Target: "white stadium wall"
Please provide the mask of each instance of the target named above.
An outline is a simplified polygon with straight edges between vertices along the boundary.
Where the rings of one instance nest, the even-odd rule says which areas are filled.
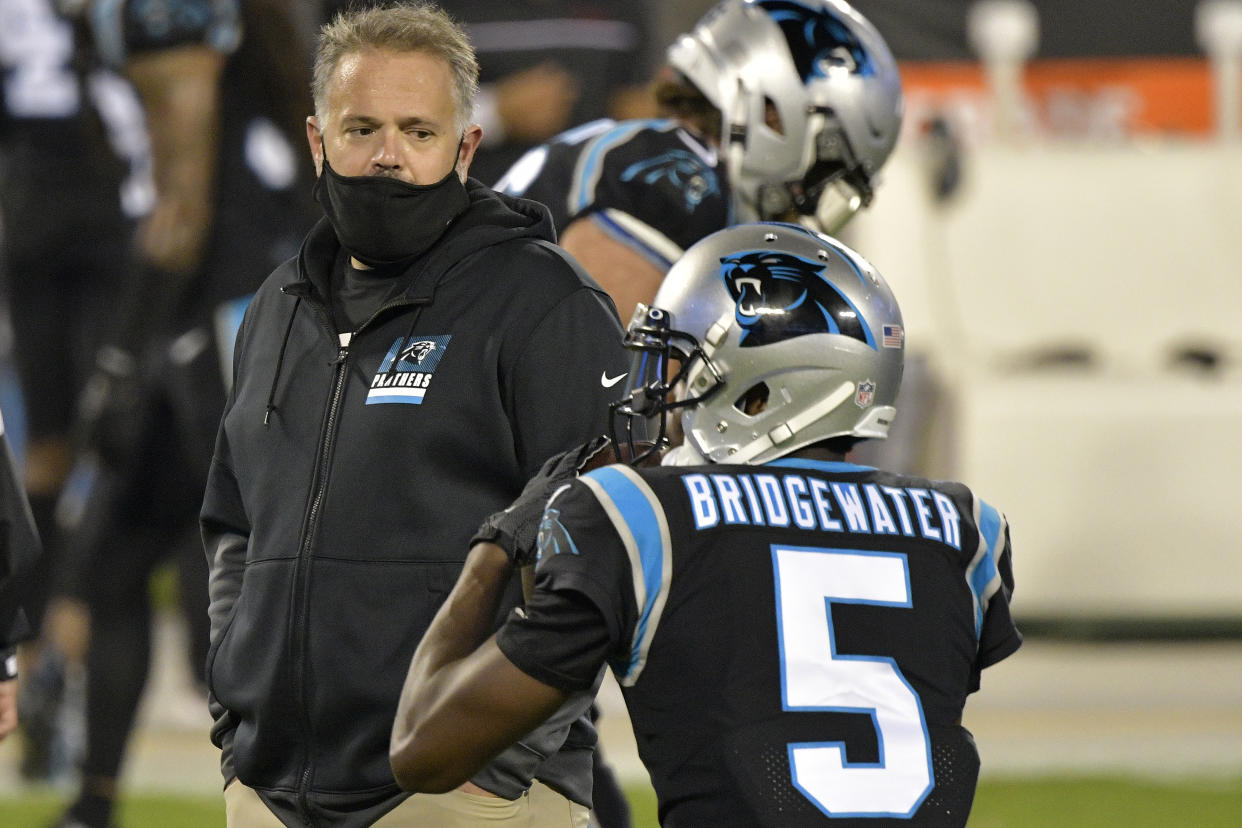
[[[925,143],[906,136],[887,167],[874,206],[842,234],[887,277],[904,309],[909,354],[925,355],[943,384],[953,414],[947,426],[953,437],[923,457],[929,474],[960,478],[1008,515],[1013,533],[1019,616],[1057,619],[1242,619],[1242,260],[1242,146],[1190,139],[975,145],[964,153],[960,190],[944,204],[931,199]],[[1189,348],[1219,360],[1214,368],[1175,355]]]

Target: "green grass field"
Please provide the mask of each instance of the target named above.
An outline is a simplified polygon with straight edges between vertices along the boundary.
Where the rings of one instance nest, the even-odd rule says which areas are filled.
[[[1049,777],[1029,780],[987,778],[980,786],[969,825],[973,828],[1177,828],[1235,828],[1242,813],[1242,779],[1162,782],[1114,777]],[[119,815],[119,828],[205,828],[224,825],[222,800],[214,798],[143,795],[127,798]],[[59,800],[50,793],[0,799],[0,826],[7,828],[44,828],[58,814]],[[648,788],[635,787],[629,793],[634,813],[634,828],[657,828],[654,797]]]

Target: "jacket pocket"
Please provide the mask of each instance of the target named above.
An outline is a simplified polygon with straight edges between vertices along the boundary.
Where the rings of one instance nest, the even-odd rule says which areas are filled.
[[[388,760],[388,745],[397,703],[415,648],[456,581],[462,564],[445,562],[369,562],[316,559],[311,580],[310,613],[307,619],[308,651],[307,667],[315,690],[307,698],[315,756],[315,787],[322,792],[394,783]]]
[[[296,779],[300,744],[297,704],[293,702],[295,663],[289,655],[289,630],[292,565],[288,559],[250,563],[229,622],[216,643],[216,650],[209,655],[208,682],[212,695],[235,725],[233,736],[233,760],[239,779],[250,787],[277,787]]]

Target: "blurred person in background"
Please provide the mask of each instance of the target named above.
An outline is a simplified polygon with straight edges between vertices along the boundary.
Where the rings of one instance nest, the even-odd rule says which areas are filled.
[[[131,265],[129,249],[134,220],[152,206],[148,148],[139,104],[131,87],[95,60],[89,35],[79,21],[61,15],[51,0],[0,0],[0,271],[12,332],[22,411],[25,427],[23,480],[45,550],[23,589],[33,638],[21,648],[23,704],[21,776],[32,781],[56,780],[70,772],[77,740],[69,724],[81,716],[76,704],[60,705],[81,683],[86,631],[85,614],[76,602],[48,599],[65,584],[67,562],[55,508],[68,479],[73,454],[71,434],[76,405],[87,380],[116,295]]]
[[[19,672],[16,644],[30,633],[23,606],[26,602],[24,574],[36,564],[42,550],[36,526],[18,472],[17,465],[5,432],[3,419],[0,415],[0,742],[8,737],[17,727],[20,716],[17,691]]]
[[[86,744],[80,787],[59,825],[89,828],[109,825],[118,792],[118,778],[149,670],[152,628],[149,582],[157,567],[170,560],[179,564],[178,598],[187,622],[191,674],[201,688],[207,648],[207,572],[196,521],[220,416],[231,379],[232,347],[244,306],[269,270],[292,255],[312,220],[311,177],[295,150],[310,97],[305,84],[308,47],[297,39],[293,0],[170,0],[164,3],[109,1],[83,4],[97,53],[134,83],[145,111],[152,149],[156,201],[134,237],[136,264],[112,305],[111,325],[78,409],[79,470],[85,483],[65,509],[75,518],[66,531],[75,578],[66,592],[88,606],[91,630],[87,657]]]
[[[798,221],[823,232],[834,232],[872,199],[875,177],[897,142],[902,116],[901,86],[894,59],[880,33],[843,0],[726,0],[708,12],[691,32],[676,39],[667,51],[668,64],[654,92],[662,117],[655,120],[593,121],[574,128],[526,154],[497,182],[497,190],[543,202],[552,211],[560,242],[612,296],[625,320],[639,303],[649,303],[671,264],[696,240],[736,222],[759,219]]]
[[[483,129],[483,140],[470,169],[473,177],[491,186],[525,152],[572,125],[603,117],[626,119],[655,113],[646,88],[651,78],[651,21],[655,4],[644,0],[446,0],[438,4],[465,28],[480,62],[480,88],[474,116]],[[328,14],[345,7],[357,7],[366,0],[324,0]]]

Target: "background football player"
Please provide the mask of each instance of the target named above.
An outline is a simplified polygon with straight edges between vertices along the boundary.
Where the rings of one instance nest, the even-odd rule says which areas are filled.
[[[1004,515],[958,483],[929,480],[843,462],[855,441],[886,436],[904,365],[900,310],[885,281],[863,258],[836,241],[793,224],[755,223],[719,231],[693,246],[670,271],[651,308],[639,308],[626,337],[640,369],[613,413],[623,419],[680,413],[684,442],[655,462],[598,466],[599,457],[628,456],[629,440],[598,441],[549,461],[511,509],[484,522],[461,578],[413,658],[393,730],[391,758],[397,781],[412,791],[447,791],[551,712],[571,693],[590,689],[606,663],[622,687],[641,757],[651,774],[662,825],[800,825],[858,818],[865,825],[965,825],[980,768],[973,737],[960,723],[967,696],[979,688],[980,670],[1014,653],[1022,641],[1008,610],[1013,586],[1008,527]],[[495,602],[513,566],[538,556],[533,597],[488,639]],[[682,367],[667,377],[674,356]]]
[[[844,0],[724,0],[668,48],[665,75],[654,89],[661,119],[624,121],[598,120],[573,128],[523,156],[496,184],[497,190],[541,201],[551,209],[560,242],[614,298],[622,319],[628,319],[638,302],[649,303],[669,267],[687,247],[709,234],[737,222],[774,219],[796,220],[832,233],[872,199],[876,175],[897,143],[903,108],[900,80],[895,60],[879,32]]]

